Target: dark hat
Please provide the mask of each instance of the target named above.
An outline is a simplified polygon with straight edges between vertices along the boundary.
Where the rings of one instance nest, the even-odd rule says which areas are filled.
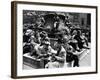
[[[58,38],[57,42],[60,44],[64,43],[62,42],[64,41],[60,38]]]
[[[72,52],[73,50],[73,48],[70,44],[67,48],[68,53],[69,52]]]
[[[42,31],[41,33],[40,31],[40,36],[41,36],[44,37],[42,36],[46,37],[47,35],[48,34],[44,31]]]

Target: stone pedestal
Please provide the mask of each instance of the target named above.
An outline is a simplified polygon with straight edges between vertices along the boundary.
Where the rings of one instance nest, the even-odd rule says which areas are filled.
[[[23,55],[23,63],[31,67],[36,69],[43,68],[44,68],[44,63],[41,59],[37,59],[33,56],[30,56],[29,53],[27,53]]]

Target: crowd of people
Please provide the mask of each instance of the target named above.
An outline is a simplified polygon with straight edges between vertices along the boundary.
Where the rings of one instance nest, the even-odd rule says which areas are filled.
[[[79,61],[79,56],[82,52],[82,49],[89,49],[88,46],[88,39],[86,35],[87,34],[83,32],[79,29],[72,29],[72,25],[68,19],[68,16],[67,18],[64,22],[64,26],[61,26],[64,28],[59,28],[60,23],[59,19],[58,15],[57,18],[54,23],[54,27],[53,29],[54,33],[49,33],[51,34],[58,35],[54,38],[52,38],[48,36],[48,32],[43,29],[42,29],[45,24],[45,21],[42,16],[40,25],[35,24],[33,25],[28,26],[26,25],[23,27],[28,28],[23,30],[23,55],[27,53],[31,54],[30,55],[30,56],[34,56],[37,60],[39,59],[44,61],[44,68],[60,68],[65,67],[65,63],[70,64],[70,67],[78,67],[80,66]],[[34,29],[34,26],[37,26],[37,28],[35,27]]]

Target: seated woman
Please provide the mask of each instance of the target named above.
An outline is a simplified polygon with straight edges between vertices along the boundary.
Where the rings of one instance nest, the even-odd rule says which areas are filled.
[[[55,54],[58,52],[56,51],[51,47],[49,42],[47,40],[44,44],[43,43],[41,47],[41,44],[37,45],[36,45],[34,49],[36,50],[37,58],[38,59],[42,60],[44,63],[44,68],[45,66],[48,62],[49,56],[51,56],[53,52]]]
[[[66,52],[62,45],[61,44],[61,43],[58,39],[58,42],[56,44],[57,50],[56,48],[57,52],[56,54],[51,54],[51,56],[49,58],[50,62],[47,63],[45,67],[46,68],[63,68],[65,64],[66,60],[65,57],[66,59]]]
[[[62,43],[62,42],[59,38],[56,44],[57,50],[56,48],[57,52],[55,55],[56,61],[59,62],[59,66],[60,68],[64,67],[64,66],[66,62],[66,51],[63,46]]]
[[[59,63],[56,59],[55,56],[51,56],[50,59],[50,60],[45,66],[45,68],[59,68],[60,67]]]

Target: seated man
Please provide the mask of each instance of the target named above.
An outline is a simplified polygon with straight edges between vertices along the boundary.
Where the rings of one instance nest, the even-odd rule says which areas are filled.
[[[77,67],[75,66],[79,67],[79,59],[77,55],[73,54],[74,53],[73,48],[72,46],[69,46],[68,50],[67,48],[66,61],[69,65],[70,63],[70,67],[73,67],[71,66],[75,67]],[[73,64],[71,63],[74,62]]]
[[[41,31],[43,32],[40,32],[39,36],[39,40],[41,45],[42,46],[45,42],[46,41],[50,42],[50,40],[46,32],[45,31]]]
[[[76,39],[73,38],[77,35],[75,34],[73,34],[70,38],[68,42],[68,45],[71,45],[75,51],[79,51],[78,42]]]
[[[30,43],[30,39],[32,30],[28,29],[24,35],[23,36],[23,54],[30,52],[31,50],[32,45]]]
[[[88,46],[88,40],[85,35],[85,33],[82,33],[81,37],[83,45],[83,47],[89,49],[87,48]]]
[[[81,37],[81,31],[79,31],[81,30],[77,31],[77,33],[74,37],[75,40],[77,40],[77,44],[79,49],[81,50],[83,47],[84,42],[81,41],[83,41]]]

